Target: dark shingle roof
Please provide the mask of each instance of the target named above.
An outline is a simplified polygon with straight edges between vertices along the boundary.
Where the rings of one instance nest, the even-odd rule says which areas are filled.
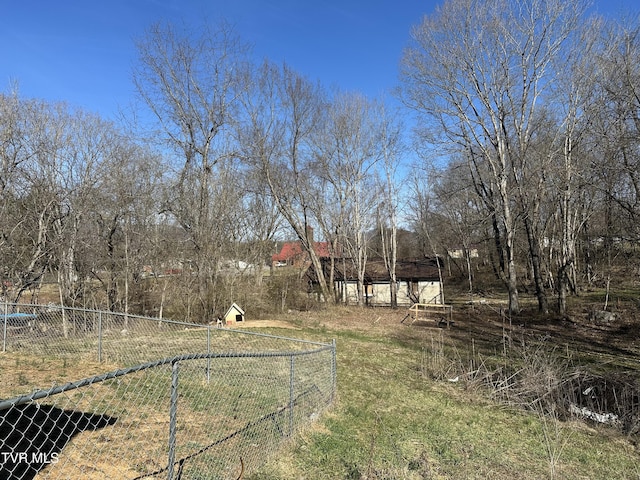
[[[434,258],[425,258],[413,260],[398,260],[396,263],[396,280],[403,281],[439,280],[437,260]],[[366,265],[365,274],[365,282],[381,282],[390,280],[390,276],[383,260],[368,260]],[[353,266],[351,259],[336,259],[335,264],[335,279],[339,281],[352,281],[357,279],[357,274]],[[312,282],[317,282],[317,278],[312,265],[307,273]],[[323,262],[323,267],[327,279],[330,267],[328,262]]]

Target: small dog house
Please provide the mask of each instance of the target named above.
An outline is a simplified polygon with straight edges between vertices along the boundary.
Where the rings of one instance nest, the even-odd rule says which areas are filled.
[[[238,322],[244,322],[244,318],[245,312],[234,302],[229,308],[225,314],[223,320],[226,325],[232,325]]]

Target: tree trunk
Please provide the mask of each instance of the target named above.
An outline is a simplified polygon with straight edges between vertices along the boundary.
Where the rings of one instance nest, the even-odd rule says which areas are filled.
[[[544,281],[542,277],[541,266],[541,259],[539,243],[535,237],[532,224],[528,216],[525,216],[524,222],[528,243],[532,266],[536,297],[538,302],[538,311],[542,313],[548,313],[548,303],[544,286]]]

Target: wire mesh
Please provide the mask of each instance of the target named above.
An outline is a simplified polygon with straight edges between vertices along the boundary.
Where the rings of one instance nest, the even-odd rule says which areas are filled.
[[[292,436],[330,406],[335,395],[335,345],[202,325],[51,306],[5,304],[0,316],[2,331],[0,423],[0,479],[71,479],[227,479],[255,471]]]

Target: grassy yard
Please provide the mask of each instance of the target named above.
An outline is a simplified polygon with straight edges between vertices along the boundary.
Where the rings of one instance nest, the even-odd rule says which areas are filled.
[[[292,321],[301,329],[295,335],[321,339],[336,338],[338,350],[338,397],[334,408],[276,459],[274,459],[250,480],[432,479],[636,479],[640,478],[640,450],[637,445],[637,437],[626,436],[610,427],[590,425],[576,420],[565,421],[491,401],[485,392],[464,382],[452,382],[447,378],[437,381],[427,373],[433,346],[456,335],[456,325],[451,330],[399,325],[396,319],[385,321],[384,314],[369,310],[360,322],[342,322],[342,311],[317,320],[306,318]],[[456,352],[462,356],[469,352]]]
[[[624,434],[620,429],[595,424],[536,411],[530,401],[527,410],[493,398],[505,398],[469,371],[505,372],[533,370],[528,379],[542,383],[553,380],[552,369],[570,361],[598,373],[640,373],[640,318],[635,303],[617,303],[619,318],[614,325],[598,325],[579,318],[561,319],[532,315],[506,319],[495,306],[456,307],[452,328],[440,328],[435,321],[401,322],[407,310],[342,308],[337,307],[321,311],[292,313],[276,320],[249,320],[241,328],[283,336],[326,342],[337,340],[338,393],[335,404],[309,429],[303,430],[278,455],[244,480],[516,479],[640,479],[640,431]],[[112,359],[136,363],[126,352],[142,352],[149,358],[205,348],[201,329],[172,332],[163,327],[160,333],[108,337],[103,344],[104,363],[96,363],[94,354],[82,357],[69,346],[72,356],[37,358],[18,352],[0,356],[0,376],[6,396],[23,393],[31,386],[79,378],[118,368]],[[157,439],[166,434],[166,405],[152,404],[140,411],[138,392],[156,391],[134,375],[130,390],[122,379],[99,386],[76,398],[73,393],[60,400],[82,410],[125,397],[127,391],[134,392],[121,408],[136,405],[137,418],[129,418],[124,410],[114,413],[120,420],[113,428],[99,432],[84,432],[86,445],[108,446],[110,461],[98,467],[103,471],[114,470],[108,478],[130,478],[153,467],[135,464],[145,459],[147,442],[161,448]],[[183,379],[181,405],[190,405],[194,429],[183,429],[190,442],[200,436],[206,444],[220,427],[214,421],[204,422],[202,413],[234,404],[217,390],[215,395],[196,396],[203,379],[201,374],[193,385]],[[211,345],[233,345],[238,351],[278,349],[281,343],[266,348],[263,338],[219,330]],[[261,382],[260,391],[252,385],[250,398],[255,402],[262,394],[266,400],[255,405],[256,416],[264,414],[264,405],[275,403],[273,385]],[[251,379],[254,371],[267,368],[263,360],[234,366],[232,380]],[[74,465],[93,465],[95,457],[79,455],[67,445],[65,450]],[[251,438],[249,450],[267,450],[270,440],[260,446]],[[195,362],[191,370],[204,373],[206,364]],[[120,441],[119,432],[127,436],[130,443]],[[164,461],[164,452],[157,452],[158,462]],[[530,391],[545,391],[534,383]],[[631,397],[638,413],[638,396]],[[288,386],[287,370],[281,385]],[[229,391],[247,387],[243,382]],[[87,478],[67,474],[64,478]],[[554,405],[547,400],[544,409]]]

